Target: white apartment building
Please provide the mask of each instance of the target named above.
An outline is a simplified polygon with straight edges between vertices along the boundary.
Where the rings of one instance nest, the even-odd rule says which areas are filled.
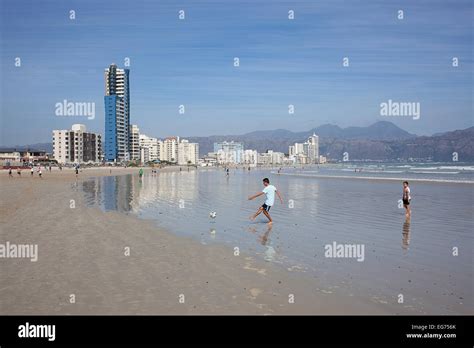
[[[149,150],[149,148],[147,147],[140,147],[140,160],[142,164],[146,163],[150,161]]]
[[[145,162],[151,161],[160,160],[161,156],[162,145],[160,140],[156,138],[150,137],[144,134],[139,134],[139,145],[140,149],[147,149],[146,152],[140,151],[140,159],[142,163],[147,163]]]
[[[309,137],[305,143],[296,143],[293,145],[289,146],[289,156],[291,160],[295,163],[306,164],[312,164],[319,163],[319,137],[313,133],[313,135]]]
[[[92,133],[86,131],[86,126],[82,124],[73,124],[71,130],[53,130],[53,155],[57,162],[62,164],[67,163],[96,163],[102,161],[102,151],[101,136],[100,134]]]
[[[130,137],[129,146],[130,160],[140,160],[141,156],[140,151],[140,134],[139,127],[136,125],[131,125],[130,128]]]
[[[162,150],[160,156],[160,160],[162,161],[166,161],[172,163],[177,163],[178,161],[178,151],[179,137],[175,136],[173,137],[168,137],[163,141]]]
[[[279,152],[275,152],[271,150],[269,150],[268,153],[271,154],[271,164],[275,165],[279,165],[283,164],[284,157],[285,157],[284,153]]]
[[[244,150],[243,154],[242,163],[246,165],[255,166],[257,165],[258,161],[258,154],[256,150]]]
[[[257,161],[258,165],[263,166],[267,165],[271,165],[272,155],[268,153],[258,153]]]
[[[305,153],[308,157],[311,164],[318,163],[319,163],[319,137],[315,134],[313,132],[313,135],[309,137],[306,143],[307,147],[307,152]]]
[[[199,157],[199,143],[191,143],[187,140],[182,139],[178,145],[178,165],[197,165]]]
[[[237,164],[239,163],[237,160],[236,152],[233,151],[231,152],[220,149],[221,150],[218,150],[216,154],[217,156],[217,163],[220,164]]]
[[[284,158],[285,158],[284,153],[279,152],[275,152],[271,150],[268,150],[267,153],[259,153],[258,156],[258,160],[257,158],[258,165],[279,165],[283,164]]]
[[[243,143],[231,141],[231,142],[224,141],[222,142],[218,142],[214,143],[214,152],[218,154],[222,161],[229,161],[227,162],[218,162],[221,164],[238,164],[242,163],[242,160],[244,148]]]

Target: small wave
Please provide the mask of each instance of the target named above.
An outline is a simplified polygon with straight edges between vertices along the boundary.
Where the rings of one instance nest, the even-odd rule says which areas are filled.
[[[397,181],[404,180],[403,178],[387,177],[360,176],[326,175],[311,175],[292,173],[281,173],[281,175],[296,176],[306,177],[313,178],[317,178],[332,179],[330,178],[339,179],[353,179],[372,180],[376,180]],[[468,184],[474,184],[474,181],[466,180],[452,180],[442,179],[420,178],[410,178],[410,181],[419,182],[428,182],[445,183]]]
[[[458,174],[461,172],[447,172],[431,171],[414,171],[411,173],[420,174]]]
[[[441,166],[440,169],[445,170],[443,169],[448,169],[461,170],[474,171],[474,166]]]

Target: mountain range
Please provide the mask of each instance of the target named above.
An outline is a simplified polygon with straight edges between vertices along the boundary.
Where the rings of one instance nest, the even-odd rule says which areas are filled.
[[[235,135],[200,137],[187,137],[190,141],[200,143],[200,155],[213,151],[213,143],[225,140],[243,142],[246,149],[254,149],[261,153],[270,149],[279,152],[288,153],[288,147],[296,142],[301,143],[314,133],[319,136],[320,154],[334,160],[341,160],[346,151],[349,155],[349,160],[406,160],[411,158],[416,159],[430,159],[436,161],[453,161],[453,153],[457,153],[458,161],[474,161],[474,127],[428,136],[419,136],[409,133],[390,122],[380,121],[366,127],[354,127],[342,128],[335,125],[327,124],[302,132],[293,132],[281,129],[269,131],[257,131],[241,135]]]
[[[474,127],[427,136],[419,136],[409,133],[390,122],[380,121],[366,127],[352,127],[342,128],[336,125],[327,124],[302,132],[294,132],[282,129],[256,131],[240,135],[216,135],[204,137],[184,137],[191,142],[200,143],[200,157],[212,151],[214,142],[227,141],[243,142],[245,149],[253,149],[263,153],[269,150],[288,153],[288,147],[296,142],[302,143],[313,133],[319,136],[320,154],[334,160],[341,160],[345,151],[349,156],[349,160],[406,160],[411,158],[416,159],[430,159],[434,161],[453,161],[453,153],[457,154],[458,162],[474,162]],[[52,152],[52,143],[41,143],[15,147],[18,149],[27,147]]]

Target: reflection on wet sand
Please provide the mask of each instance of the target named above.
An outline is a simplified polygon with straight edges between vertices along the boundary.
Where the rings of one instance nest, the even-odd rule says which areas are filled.
[[[410,218],[407,218],[404,223],[403,225],[402,234],[402,247],[404,250],[408,250],[409,249],[410,239]]]
[[[162,200],[177,206],[180,201],[188,204],[195,199],[197,186],[196,183],[196,176],[194,172],[179,173],[173,172],[166,175],[146,175],[141,178],[133,175],[113,176],[95,178],[82,182],[82,188],[88,202],[94,202],[99,204],[105,211],[137,212],[142,208],[154,203],[158,200]],[[187,185],[178,185],[178,176],[185,176]]]
[[[261,244],[264,246],[267,244],[269,235],[271,231],[273,226],[272,224],[268,224],[266,232],[259,238]]]

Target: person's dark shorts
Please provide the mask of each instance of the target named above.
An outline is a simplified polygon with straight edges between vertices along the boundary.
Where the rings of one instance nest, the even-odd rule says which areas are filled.
[[[409,200],[405,200],[404,198],[403,203],[403,205],[409,205],[410,203],[410,201]]]
[[[269,206],[264,203],[262,206],[262,207],[265,211],[269,212],[269,211],[271,207],[272,206]]]

